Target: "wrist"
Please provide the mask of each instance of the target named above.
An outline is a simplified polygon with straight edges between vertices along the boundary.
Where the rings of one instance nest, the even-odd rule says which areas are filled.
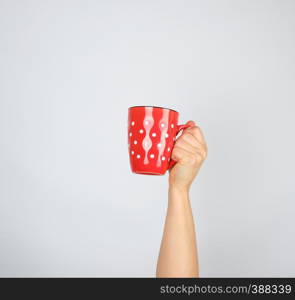
[[[172,184],[169,184],[169,193],[175,193],[183,195],[188,195],[189,193],[189,187],[187,186],[180,186]]]

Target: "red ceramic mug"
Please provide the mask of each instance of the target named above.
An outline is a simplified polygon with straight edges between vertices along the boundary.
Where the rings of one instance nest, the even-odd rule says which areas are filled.
[[[178,125],[179,112],[167,108],[152,106],[134,106],[129,108],[128,115],[128,146],[131,170],[135,173],[139,174],[156,175],[163,175],[176,163],[171,158],[171,154],[178,132],[192,125]]]

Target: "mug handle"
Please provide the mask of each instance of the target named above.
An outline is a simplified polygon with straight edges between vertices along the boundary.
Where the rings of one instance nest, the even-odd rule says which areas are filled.
[[[192,127],[192,125],[190,124],[185,124],[181,125],[177,125],[177,129],[175,137],[176,136],[180,133],[179,132],[187,128]],[[170,170],[177,162],[171,159],[168,166],[168,170]],[[173,149],[172,147],[171,151],[171,153]]]

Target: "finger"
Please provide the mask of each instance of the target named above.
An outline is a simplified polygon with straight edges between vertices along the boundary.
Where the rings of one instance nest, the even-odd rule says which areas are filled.
[[[189,165],[193,165],[197,160],[197,155],[188,151],[185,149],[178,147],[174,147],[172,153],[171,158],[175,161],[179,163]]]
[[[174,148],[179,148],[186,151],[193,155],[197,155],[201,160],[206,159],[208,152],[207,148],[205,146],[201,145],[199,147],[191,148],[187,146],[189,145],[180,144],[180,143],[176,145],[175,144]]]
[[[186,125],[192,126],[190,127],[196,126],[196,125],[195,121],[191,120],[187,121]]]
[[[184,134],[184,139],[188,141],[193,145],[196,147],[200,147],[201,146],[206,148],[207,147],[206,142],[207,141],[201,140],[199,139],[201,138],[197,138],[191,131],[188,131],[184,132],[185,136]],[[178,137],[181,138],[181,137],[182,136]]]
[[[196,152],[201,145],[199,144],[195,138],[188,134],[181,136],[176,142],[174,147],[178,146],[192,153],[196,153]],[[193,145],[192,143],[187,141],[187,139],[195,141]]]
[[[188,143],[193,147],[200,147],[198,146],[203,145],[194,137],[196,136],[194,136],[188,132],[184,132],[177,140],[177,141],[182,140],[186,141]]]
[[[186,129],[185,130],[184,132],[188,133],[194,136],[199,142],[199,143],[204,144],[206,144],[206,142],[203,134],[199,126],[192,126],[194,127],[190,127]]]

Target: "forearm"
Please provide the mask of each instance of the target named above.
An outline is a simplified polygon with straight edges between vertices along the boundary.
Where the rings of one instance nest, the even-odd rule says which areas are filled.
[[[198,277],[198,263],[196,243],[194,223],[189,197],[188,190],[183,190],[177,189],[170,185],[168,196],[168,205],[166,219],[164,227],[164,231],[157,266],[157,277]]]
[[[207,155],[207,146],[203,135],[200,129],[192,120],[186,123],[192,127],[185,129],[174,145],[171,157],[177,163],[169,170],[169,180],[168,205],[162,241],[158,261],[156,273],[156,277],[199,277],[198,263],[198,259],[196,241],[194,223],[189,196],[189,189],[201,166]]]

